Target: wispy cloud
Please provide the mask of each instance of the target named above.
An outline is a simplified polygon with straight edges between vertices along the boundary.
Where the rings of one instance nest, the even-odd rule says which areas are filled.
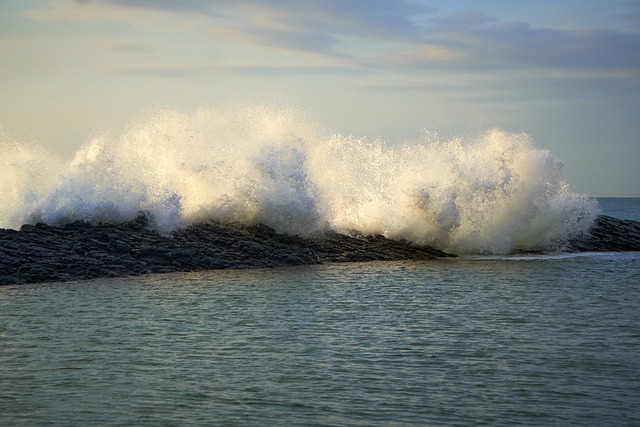
[[[614,70],[637,79],[640,68],[640,32],[617,29],[573,29],[534,27],[525,22],[504,22],[482,11],[460,10],[445,15],[421,3],[404,0],[235,0],[186,0],[182,1],[158,0],[85,0],[81,4],[50,2],[48,10],[33,12],[33,16],[58,20],[96,19],[100,16],[147,28],[150,14],[166,23],[177,15],[189,15],[189,20],[177,19],[182,30],[196,32],[213,44],[243,47],[250,49],[274,49],[288,53],[298,61],[289,64],[291,72],[305,73],[315,66],[320,73],[338,70],[317,61],[317,56],[329,61],[340,60],[347,64],[345,70],[375,71],[401,73],[427,72],[446,70],[469,74],[511,70],[568,70],[591,70],[601,78],[603,70]],[[265,54],[251,56],[256,63],[244,69],[260,74],[282,75],[286,66],[273,66]],[[135,43],[113,44],[106,49],[142,53],[154,51],[150,45]],[[623,3],[626,19],[637,21],[640,14],[640,0]],[[224,64],[208,64],[212,66],[228,65],[232,60]]]
[[[552,70],[566,69],[571,71],[591,69],[598,73],[602,70],[627,70],[630,74],[640,78],[640,33],[609,30],[569,30],[534,28],[524,23],[499,23],[488,25],[486,20],[476,29],[474,24],[463,32],[458,29],[468,26],[468,20],[464,18],[465,23],[449,21],[445,27],[437,26],[424,36],[427,41],[407,46],[404,50],[387,56],[384,61],[406,70],[446,69],[479,73],[513,69]]]
[[[620,11],[613,16],[619,19],[628,22],[634,25],[638,28],[640,27],[640,0],[636,0],[632,1],[626,1],[619,4]]]
[[[310,76],[330,75],[339,76],[362,76],[367,73],[359,68],[339,66],[302,66],[236,64],[232,65],[208,66],[172,66],[158,65],[127,67],[117,70],[118,74],[137,76],[176,79],[202,80],[217,73],[252,76],[267,78],[273,78],[293,76],[297,75]]]
[[[340,42],[337,38],[330,34],[320,33],[313,33],[301,31],[267,29],[263,28],[238,28],[227,26],[220,26],[212,29],[211,32],[217,39],[222,39],[230,42],[254,46],[268,47],[282,50],[313,54],[321,54],[331,56],[340,56],[335,50],[335,46]]]
[[[171,12],[188,12],[209,14],[213,10],[212,6],[213,2],[206,0],[182,0],[178,1],[172,0],[75,0],[80,6],[90,6],[96,3],[108,3],[119,6],[131,8],[136,8],[150,10],[161,10]]]
[[[200,74],[197,69],[182,67],[150,66],[144,66],[142,67],[132,67],[120,70],[119,74],[149,77],[155,77],[177,79],[192,79]]]
[[[193,0],[174,1],[170,0],[102,0],[106,3],[124,7],[153,9],[174,12],[183,12],[223,17],[240,12],[245,13],[253,25],[262,26],[266,29],[282,29],[330,32],[341,34],[363,34],[390,37],[409,37],[417,35],[420,30],[416,17],[436,12],[433,8],[412,1],[402,0],[309,0],[305,1],[289,0],[223,0],[219,1]]]
[[[453,32],[466,31],[481,27],[491,23],[497,22],[497,19],[486,14],[480,11],[466,10],[457,11],[449,15],[443,16],[437,16],[430,20],[428,26],[428,32]]]
[[[32,18],[62,22],[74,22],[91,19],[104,19],[124,22],[132,26],[139,25],[144,28],[148,28],[150,20],[157,23],[162,15],[166,18],[180,14],[201,18],[199,22],[191,22],[193,29],[213,29],[212,34],[236,32],[236,41],[291,50],[336,54],[338,41],[343,36],[353,36],[385,40],[418,40],[422,31],[421,17],[435,13],[434,9],[412,1],[400,0],[310,0],[306,1],[286,0],[223,0],[219,1],[201,0],[170,1],[134,0],[85,0],[75,4],[50,1],[47,9],[34,9],[28,14]]]
[[[110,41],[101,43],[97,47],[100,49],[107,51],[148,54],[149,53],[153,53],[157,51],[154,47],[148,44],[136,43],[132,42],[120,41]]]
[[[526,25],[511,26],[500,26],[478,33],[484,44],[493,50],[488,49],[494,57],[511,67],[531,67],[577,69],[591,68],[596,69],[631,69],[640,70],[640,33],[623,32],[611,30],[573,30],[534,29]]]
[[[235,74],[243,74],[264,77],[282,77],[294,75],[325,75],[348,76],[356,77],[365,75],[366,73],[363,69],[351,67],[350,68],[337,66],[264,66],[242,65],[229,65],[231,66],[217,67],[215,69],[227,72],[231,72]]]

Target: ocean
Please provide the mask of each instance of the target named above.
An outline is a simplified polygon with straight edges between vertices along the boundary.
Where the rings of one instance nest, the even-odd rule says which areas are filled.
[[[562,177],[562,163],[524,135],[492,130],[470,139],[439,140],[428,132],[417,141],[394,144],[341,135],[326,136],[294,112],[255,108],[232,111],[204,110],[188,115],[162,109],[132,123],[121,135],[97,135],[69,161],[59,160],[42,148],[0,136],[0,195],[0,228],[19,228],[22,223],[127,220],[143,210],[152,214],[157,228],[164,232],[204,219],[265,224],[281,232],[305,234],[324,229],[370,233],[432,245],[461,256],[430,261],[350,263],[254,270],[225,270],[0,287],[0,426],[266,426],[465,426],[469,425],[540,426],[640,426],[640,253],[563,253],[561,244],[585,231],[599,213],[640,221],[640,198],[593,198],[573,193]]]
[[[473,255],[423,262],[382,262],[324,265],[261,270],[215,271],[74,282],[0,287],[0,426],[101,425],[171,426],[202,425],[399,426],[454,425],[634,426],[640,423],[640,252],[624,253],[553,253],[533,255]],[[639,219],[640,199],[602,199],[603,212]]]

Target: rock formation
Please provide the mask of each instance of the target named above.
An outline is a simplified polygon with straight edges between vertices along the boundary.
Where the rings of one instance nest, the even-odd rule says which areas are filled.
[[[332,232],[310,237],[293,236],[280,234],[265,226],[246,226],[215,223],[199,223],[176,231],[170,236],[163,236],[149,226],[149,217],[141,215],[132,221],[121,224],[94,224],[78,221],[59,226],[40,224],[23,226],[20,231],[0,229],[0,285],[75,280],[81,279],[138,275],[142,274],[232,268],[252,268],[315,264],[330,262],[349,262],[383,260],[422,260],[453,256],[427,246],[419,246],[403,241],[392,241],[381,236],[345,235]],[[640,223],[601,216],[595,223],[589,236],[569,244],[569,249],[575,251],[640,251]]]
[[[577,251],[591,251],[596,252],[609,251],[613,252],[620,251],[640,251],[640,222],[629,220],[622,220],[605,215],[601,215],[596,219],[591,230],[590,234],[579,240],[574,241],[569,244],[570,250]]]
[[[326,262],[344,262],[386,260],[428,259],[450,256],[433,248],[390,240],[380,236],[350,236],[334,233],[323,234],[312,238],[279,234],[265,226],[245,226],[214,223],[200,223],[178,230],[169,236],[164,236],[148,226],[148,218],[141,214],[133,221],[121,224],[93,224],[78,221],[61,226],[51,226],[44,224],[24,225],[20,231],[0,229],[0,285],[138,275],[142,274],[232,268],[252,268],[315,264]]]

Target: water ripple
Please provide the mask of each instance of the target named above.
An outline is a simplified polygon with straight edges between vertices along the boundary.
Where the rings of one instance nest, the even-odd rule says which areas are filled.
[[[429,262],[347,264],[267,270],[174,274],[137,278],[0,288],[0,425],[386,425],[635,425],[639,424],[640,380],[640,301],[639,258],[627,254],[615,259],[609,257],[529,260],[463,259]],[[615,273],[607,272],[607,263],[615,263]]]

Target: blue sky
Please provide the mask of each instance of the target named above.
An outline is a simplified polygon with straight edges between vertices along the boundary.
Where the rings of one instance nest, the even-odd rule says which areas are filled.
[[[640,55],[640,1],[547,1],[271,0],[181,0],[32,0],[20,1],[0,0],[0,124],[5,132],[24,140],[34,140],[63,156],[70,156],[96,132],[117,132],[146,108],[160,105],[190,111],[202,106],[217,106],[233,100],[284,100],[303,110],[328,131],[400,142],[427,129],[445,136],[469,135],[495,127],[515,132],[523,131],[565,163],[565,176],[574,191],[599,196],[640,196]]]

